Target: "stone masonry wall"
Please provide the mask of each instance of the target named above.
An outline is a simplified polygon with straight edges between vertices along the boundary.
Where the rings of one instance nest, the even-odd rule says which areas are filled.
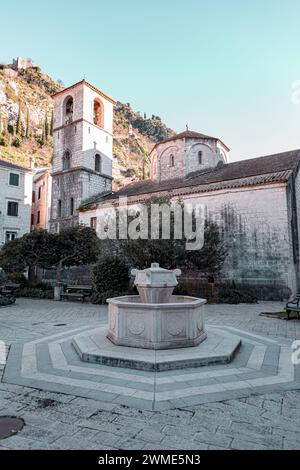
[[[228,254],[225,261],[221,275],[222,280],[230,281],[234,280],[239,283],[265,285],[275,289],[279,286],[288,287],[291,291],[295,291],[296,285],[296,267],[293,261],[291,249],[291,234],[289,228],[289,213],[285,186],[279,184],[270,186],[235,189],[197,195],[197,200],[205,206],[207,214],[220,226],[223,233]]]
[[[221,148],[216,141],[211,139],[190,138],[188,139],[179,139],[163,143],[157,146],[152,158],[151,173],[151,178],[157,181],[160,181],[177,178],[183,178],[191,173],[204,170],[210,168],[216,167],[219,162],[225,163],[225,150],[221,150]],[[202,160],[199,164],[198,152],[202,151]],[[174,156],[174,165],[171,164],[171,156]]]

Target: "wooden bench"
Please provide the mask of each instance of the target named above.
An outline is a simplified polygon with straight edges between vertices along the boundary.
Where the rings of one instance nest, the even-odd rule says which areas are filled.
[[[65,289],[66,290],[61,293],[61,298],[65,298],[70,299],[68,298],[78,299],[84,302],[84,299],[89,296],[92,290],[92,286],[82,285],[67,285]]]
[[[290,313],[292,312],[296,312],[297,314],[297,318],[300,319],[300,293],[296,294],[295,298],[290,301],[286,304],[285,310],[287,314],[288,320],[290,319]]]

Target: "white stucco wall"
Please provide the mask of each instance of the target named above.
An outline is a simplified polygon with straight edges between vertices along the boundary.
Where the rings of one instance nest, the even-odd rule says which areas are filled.
[[[17,238],[30,231],[31,210],[32,190],[32,173],[24,170],[20,170],[2,166],[2,163],[0,166],[0,189],[1,187],[0,196],[0,244],[4,244],[6,237],[6,232],[17,232]],[[18,216],[7,216],[7,209],[8,201],[13,201],[18,203]],[[19,186],[11,186],[9,183],[9,174],[11,173],[19,174]]]

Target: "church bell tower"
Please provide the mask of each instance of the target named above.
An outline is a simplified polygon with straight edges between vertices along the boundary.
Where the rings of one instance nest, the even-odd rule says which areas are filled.
[[[50,231],[55,232],[66,226],[78,224],[78,209],[83,201],[94,195],[111,191],[112,183],[112,157],[113,135],[113,107],[115,102],[110,98],[84,80],[53,95],[54,104],[53,121],[53,144],[52,189]]]

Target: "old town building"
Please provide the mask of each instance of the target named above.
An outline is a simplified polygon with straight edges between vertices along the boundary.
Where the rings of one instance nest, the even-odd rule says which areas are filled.
[[[111,191],[112,181],[112,155],[113,131],[112,126],[114,101],[84,80],[53,95],[54,105],[53,138],[52,196],[50,226],[50,231],[59,231],[62,227],[78,224],[78,208],[82,201],[101,192]]]

